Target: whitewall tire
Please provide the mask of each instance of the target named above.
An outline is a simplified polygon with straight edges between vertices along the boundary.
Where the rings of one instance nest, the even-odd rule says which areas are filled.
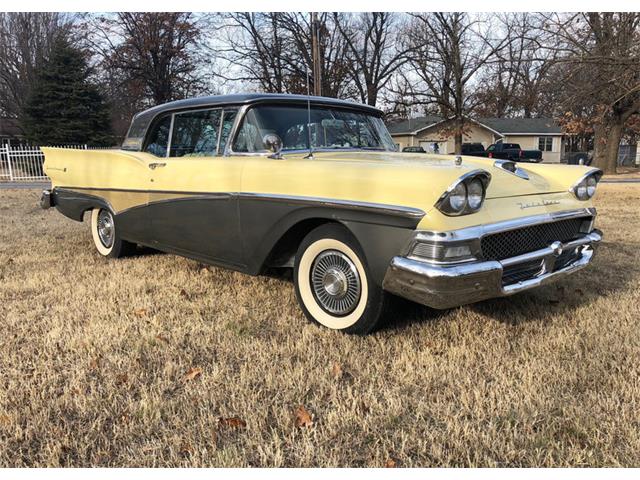
[[[112,258],[118,258],[130,254],[135,248],[136,245],[121,239],[116,228],[115,220],[112,213],[106,209],[94,208],[91,212],[91,231],[95,247],[102,256]]]
[[[294,277],[297,297],[306,316],[310,319],[326,327],[351,333],[367,334],[378,325],[382,312],[384,291],[372,282],[364,257],[357,242],[346,228],[338,224],[326,224],[315,229],[307,235],[300,245],[296,258]]]

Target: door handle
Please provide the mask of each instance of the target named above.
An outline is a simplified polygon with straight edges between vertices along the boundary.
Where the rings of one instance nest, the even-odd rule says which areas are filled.
[[[167,163],[163,162],[155,162],[149,164],[148,167],[153,170],[160,167],[165,167]]]

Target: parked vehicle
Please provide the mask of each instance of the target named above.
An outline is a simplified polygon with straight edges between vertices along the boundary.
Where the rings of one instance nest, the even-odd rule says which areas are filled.
[[[404,153],[427,153],[422,146],[407,146],[402,149],[403,154]]]
[[[566,160],[567,164],[572,165],[585,165],[590,166],[592,162],[593,158],[593,151],[588,152],[570,152],[566,154]]]
[[[461,153],[462,155],[475,156],[483,157],[486,156],[484,146],[480,143],[463,143]]]
[[[306,317],[327,327],[353,333],[368,333],[378,325],[389,293],[440,309],[517,293],[577,271],[590,263],[602,234],[594,228],[596,212],[591,201],[602,171],[582,166],[516,164],[510,161],[440,155],[411,156],[398,153],[382,119],[382,112],[372,107],[329,98],[286,95],[253,94],[208,97],[178,101],[152,108],[135,116],[121,150],[80,150],[44,148],[45,169],[53,188],[42,193],[41,204],[80,222],[89,213],[93,242],[100,255],[112,258],[123,257],[139,244],[254,275],[272,268],[292,268],[296,296]],[[150,281],[162,282],[149,272]]]
[[[515,143],[507,143],[499,142],[488,146],[484,154],[489,158],[504,159],[512,161],[525,161],[537,163],[542,162],[542,152],[539,150],[525,150],[521,149],[520,145]]]

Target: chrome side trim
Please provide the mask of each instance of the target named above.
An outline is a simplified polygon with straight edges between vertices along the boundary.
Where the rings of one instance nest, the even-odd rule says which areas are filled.
[[[163,190],[144,190],[90,187],[79,187],[67,186],[65,187],[56,187],[56,189],[71,191],[79,190],[125,192],[148,194],[158,193],[167,194],[186,195],[183,199],[175,198],[161,201],[173,201],[194,199],[227,199],[231,197],[258,200],[273,201],[294,204],[350,209],[393,215],[415,220],[420,220],[425,216],[425,212],[419,208],[359,201],[335,199],[320,197],[294,196],[290,195],[248,192],[198,192]],[[139,206],[147,206],[146,202]]]
[[[256,193],[248,193],[244,192],[238,194],[239,198],[273,200],[288,203],[293,203],[318,206],[317,205],[337,208],[354,209],[379,213],[381,212],[418,220],[424,217],[425,212],[418,208],[357,201],[332,199],[320,197],[314,197],[283,195],[278,194]]]

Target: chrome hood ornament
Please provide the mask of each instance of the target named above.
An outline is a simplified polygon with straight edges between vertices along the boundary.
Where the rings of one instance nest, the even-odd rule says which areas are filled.
[[[496,160],[494,163],[494,167],[499,168],[521,178],[525,180],[529,180],[529,177],[526,171],[518,166],[516,162],[505,160]]]

